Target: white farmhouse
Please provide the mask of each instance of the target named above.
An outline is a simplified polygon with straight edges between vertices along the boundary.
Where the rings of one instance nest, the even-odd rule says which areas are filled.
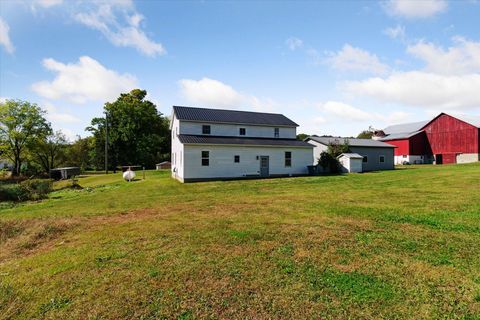
[[[297,124],[283,115],[279,114],[251,112],[174,106],[171,124],[172,138],[172,177],[183,182],[238,178],[288,176],[308,174],[307,166],[313,164],[313,146],[305,142],[296,140],[296,132]]]

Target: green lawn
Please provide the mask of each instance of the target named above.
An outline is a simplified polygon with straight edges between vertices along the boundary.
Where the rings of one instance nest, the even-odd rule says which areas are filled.
[[[147,171],[146,179],[128,183],[121,180],[121,175],[98,175],[81,178],[82,190],[60,189],[64,183],[46,200],[18,205],[0,204],[0,318],[12,319],[120,319],[129,318],[152,319],[164,318],[255,319],[287,318],[364,319],[378,318],[397,319],[436,319],[441,318],[480,319],[480,164],[449,166],[411,166],[393,171],[335,176],[181,184],[169,178],[168,172]]]

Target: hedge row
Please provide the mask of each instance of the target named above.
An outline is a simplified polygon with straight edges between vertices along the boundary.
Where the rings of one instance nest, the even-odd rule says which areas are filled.
[[[18,201],[37,200],[42,199],[47,197],[48,193],[52,191],[52,180],[46,179],[29,179],[31,180],[26,180],[19,183],[11,184],[0,185],[0,201]]]

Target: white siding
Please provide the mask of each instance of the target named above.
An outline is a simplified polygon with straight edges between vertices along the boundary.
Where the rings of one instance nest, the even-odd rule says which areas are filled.
[[[328,147],[323,144],[320,143],[312,140],[309,140],[308,143],[313,145],[314,146],[313,153],[313,163],[314,165],[318,164],[318,161],[320,157],[320,155],[323,151],[327,151]]]
[[[349,173],[361,173],[362,171],[362,159],[345,157],[341,157],[340,156],[339,161],[342,167],[342,172]]]
[[[395,156],[395,165],[401,165],[405,162],[407,162],[411,164],[421,164],[425,163],[425,157],[427,156],[415,155],[406,155],[406,157],[405,157],[402,155],[398,156]]]
[[[179,129],[179,123],[178,119],[174,116],[172,120],[172,128],[171,132],[172,136],[171,145],[171,167],[172,177],[177,178],[175,179],[183,180],[184,174],[184,148],[183,144],[179,140],[177,134],[180,130]]]
[[[179,134],[202,135],[202,125],[211,125],[211,130],[210,135],[215,136],[240,136],[239,131],[240,128],[246,128],[246,135],[240,137],[255,137],[274,138],[274,132],[275,128],[279,128],[279,138],[290,139],[296,139],[296,127],[266,126],[258,126],[235,124],[221,124],[204,122],[206,123],[195,122],[181,121],[179,130]]]
[[[244,177],[250,175],[259,175],[260,167],[260,161],[256,156],[269,156],[269,175],[295,175],[307,173],[307,166],[312,164],[313,160],[311,148],[262,147],[248,146],[186,145],[184,147],[185,154],[184,159],[185,166],[183,178],[186,180],[191,179],[226,178]],[[202,166],[201,159],[201,151],[209,151],[210,155],[210,162],[209,166]],[[292,167],[285,167],[285,154],[286,150],[292,152]],[[234,155],[240,155],[240,163],[234,163]]]

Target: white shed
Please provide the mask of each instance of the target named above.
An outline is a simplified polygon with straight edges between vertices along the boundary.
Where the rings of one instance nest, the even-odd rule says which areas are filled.
[[[354,173],[358,173],[362,172],[362,166],[363,166],[362,162],[364,157],[356,153],[343,153],[337,157],[338,160],[341,166],[342,173],[343,172]]]

